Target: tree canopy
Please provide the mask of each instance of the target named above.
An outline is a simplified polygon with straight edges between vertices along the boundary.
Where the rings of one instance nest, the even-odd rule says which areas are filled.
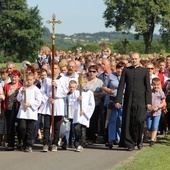
[[[142,34],[145,45],[145,53],[149,53],[151,49],[151,45],[156,24],[160,24],[162,30],[167,29],[169,26],[170,10],[170,1],[166,0],[104,0],[105,3],[107,7],[104,13],[104,17],[106,21],[105,23],[106,27],[115,27],[117,31],[129,32],[134,29],[138,36],[137,37]]]
[[[0,37],[1,41],[0,48],[1,58],[1,62],[6,60],[13,59],[13,61],[17,61],[19,62],[25,59],[30,59],[28,60],[33,61],[37,52],[39,48],[42,44],[42,21],[41,23],[42,18],[40,17],[38,8],[36,7],[32,8],[28,8],[28,6],[26,2],[26,0],[1,0],[0,7]]]

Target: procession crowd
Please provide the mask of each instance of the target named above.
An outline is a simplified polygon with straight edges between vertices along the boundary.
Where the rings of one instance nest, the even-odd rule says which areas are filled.
[[[14,63],[10,61],[6,63],[6,67],[1,67],[0,72],[1,77],[0,82],[0,103],[1,107],[0,116],[0,144],[6,147],[6,151],[14,151],[16,148],[26,152],[32,152],[32,146],[39,140],[42,142],[42,152],[55,151],[60,147],[65,150],[68,148],[75,148],[75,151],[82,152],[83,148],[96,142],[98,134],[103,137],[103,143],[106,147],[111,148],[115,145],[127,148],[128,151],[133,151],[136,145],[141,150],[143,146],[143,142],[148,142],[151,147],[154,145],[158,131],[162,134],[170,132],[170,56],[156,55],[152,55],[142,59],[139,53],[133,52],[129,55],[122,55],[111,52],[110,48],[106,47],[97,53],[76,51],[76,53],[69,51],[56,51],[53,64],[52,63],[51,52],[46,52],[42,49],[39,51],[36,63],[32,64],[28,61],[23,61],[21,69],[17,70]],[[17,135],[17,144],[15,139]]]

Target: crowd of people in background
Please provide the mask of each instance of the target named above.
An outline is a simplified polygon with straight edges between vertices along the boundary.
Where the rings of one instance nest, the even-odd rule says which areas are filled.
[[[32,152],[32,146],[39,141],[42,145],[42,151],[45,152],[51,151],[55,152],[59,148],[66,150],[73,147],[78,152],[82,152],[83,148],[98,142],[98,136],[102,136],[102,142],[107,148],[112,148],[116,145],[126,148],[129,151],[133,151],[136,145],[139,150],[143,148],[143,142],[148,142],[150,147],[154,145],[158,133],[163,134],[170,133],[170,55],[166,56],[160,55],[152,55],[142,58],[139,53],[133,52],[128,55],[123,55],[111,52],[110,47],[104,47],[101,51],[96,53],[87,51],[83,52],[79,50],[75,52],[69,51],[56,51],[53,64],[53,69],[54,77],[52,77],[52,58],[51,51],[45,51],[41,49],[38,54],[36,62],[31,64],[29,61],[23,61],[21,70],[17,70],[14,63],[10,61],[6,63],[6,67],[0,67],[0,103],[1,107],[0,116],[0,144],[5,147],[7,151],[14,151],[15,148],[27,152]],[[52,113],[54,117],[52,128]]]

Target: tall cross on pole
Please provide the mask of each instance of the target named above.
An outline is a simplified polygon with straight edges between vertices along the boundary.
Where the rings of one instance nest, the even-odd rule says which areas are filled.
[[[123,54],[126,54],[126,46],[129,42],[129,40],[128,42],[126,38],[123,42],[122,40],[123,48]]]
[[[55,48],[55,38],[56,40],[55,33],[55,24],[61,24],[61,21],[58,20],[57,22],[56,17],[54,13],[52,16],[52,20],[47,20],[46,23],[51,24],[52,24],[52,38],[51,36],[52,40],[52,62],[51,66],[52,74],[52,82],[54,79],[54,64]],[[54,139],[54,103],[52,103],[52,120],[51,118],[52,122],[51,122],[52,124],[52,139]],[[52,86],[52,97],[54,100],[54,86]]]

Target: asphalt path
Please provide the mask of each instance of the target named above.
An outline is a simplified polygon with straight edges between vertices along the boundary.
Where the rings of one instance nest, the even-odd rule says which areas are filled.
[[[67,150],[63,150],[59,147],[57,152],[52,152],[50,151],[46,153],[42,152],[42,146],[41,144],[37,144],[33,146],[33,152],[29,153],[24,152],[16,149],[13,151],[5,151],[5,147],[0,147],[0,169],[3,170],[113,170],[116,165],[121,163],[127,160],[135,155],[140,150],[136,149],[133,151],[127,151],[123,148],[119,148],[115,146],[111,149],[106,148],[104,144],[99,144],[89,145],[85,148],[84,148],[83,152],[75,152],[75,149],[69,148]]]

